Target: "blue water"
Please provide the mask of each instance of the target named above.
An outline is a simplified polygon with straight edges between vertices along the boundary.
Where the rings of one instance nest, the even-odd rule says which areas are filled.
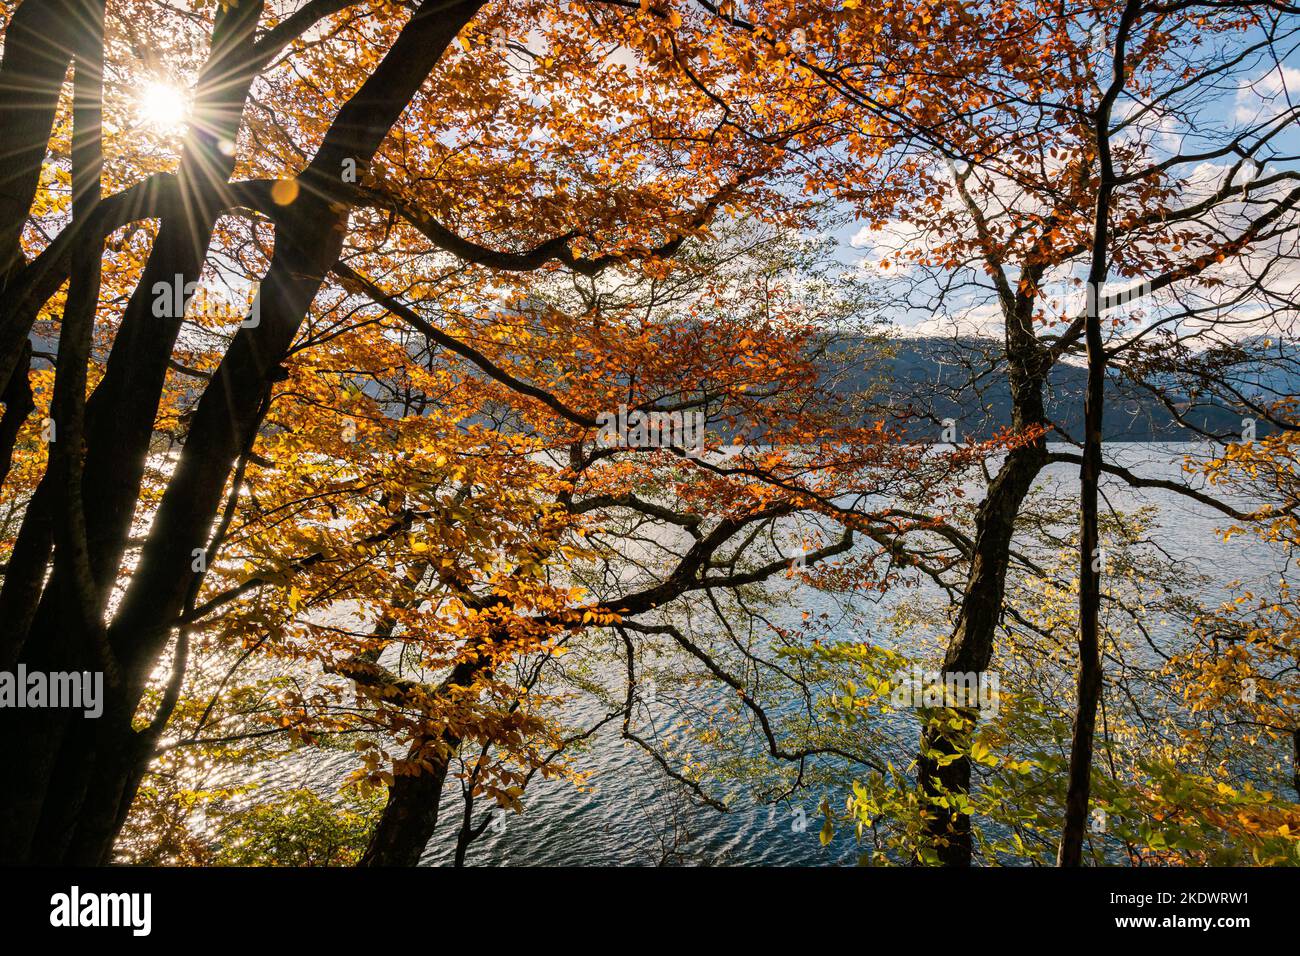
[[[775,805],[760,805],[742,788],[732,787],[733,808],[728,814],[688,803],[641,749],[621,739],[618,719],[607,724],[570,763],[590,776],[581,788],[565,780],[533,780],[523,798],[524,813],[497,813],[495,823],[469,849],[470,865],[654,865],[662,862],[740,865],[829,865],[855,862],[860,851],[850,833],[838,833],[827,847],[817,837],[823,819],[817,806],[824,795],[833,807],[842,807],[851,773],[845,772],[840,787],[823,785]],[[1201,596],[1210,599],[1227,596],[1229,583],[1236,579],[1265,588],[1283,565],[1280,554],[1247,534],[1224,544],[1215,533],[1230,522],[1218,513],[1165,490],[1135,491],[1113,479],[1103,482],[1104,501],[1122,511],[1149,504],[1159,507],[1159,523],[1151,535],[1174,560],[1186,562],[1189,582],[1204,571],[1212,582]],[[801,611],[833,609],[854,634],[884,640],[885,627],[873,628],[890,604],[874,595],[841,596],[837,602],[806,586],[792,584],[787,605],[772,612],[788,622]],[[1182,456],[1205,446],[1162,444],[1111,445],[1107,455],[1147,477],[1180,478]],[[677,713],[686,715],[723,700],[715,686],[703,686],[671,701],[665,692],[653,708],[642,711],[634,730],[652,739],[667,731]],[[325,789],[335,787],[354,763],[351,753],[317,753],[309,761],[276,771],[276,786],[305,783]],[[449,777],[438,830],[423,859],[428,866],[451,863],[463,806],[457,782]],[[1060,464],[1049,467],[1038,486],[1065,501],[1074,500],[1078,466]],[[578,699],[565,712],[575,723],[590,725],[610,709],[595,699]],[[904,756],[918,739],[914,719],[896,717],[888,732]],[[607,683],[616,694],[622,691],[616,673]],[[479,803],[476,820],[488,809]]]

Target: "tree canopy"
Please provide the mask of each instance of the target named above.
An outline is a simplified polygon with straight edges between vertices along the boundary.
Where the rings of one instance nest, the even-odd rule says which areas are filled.
[[[655,783],[660,862],[687,859],[688,813],[777,807],[808,827],[803,801],[820,806],[812,833],[871,864],[1300,863],[1300,742],[1296,610],[1287,564],[1296,547],[1296,296],[1300,184],[1294,128],[1298,11],[1280,2],[995,3],[652,0],[276,0],[0,0],[0,403],[0,672],[102,676],[102,715],[40,703],[0,706],[0,759],[14,782],[0,798],[0,861],[413,866],[433,853],[461,865],[544,786],[591,787],[591,751],[618,739]],[[1158,417],[1185,441],[1146,468],[1107,429],[1124,415]],[[900,354],[922,342],[936,378],[900,379]],[[328,766],[309,786],[268,784],[284,767]],[[1246,540],[1257,567],[1215,564]]]

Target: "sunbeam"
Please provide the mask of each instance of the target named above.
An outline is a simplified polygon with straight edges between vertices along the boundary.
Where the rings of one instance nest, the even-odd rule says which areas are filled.
[[[149,84],[141,90],[136,102],[136,112],[141,122],[161,131],[171,131],[180,129],[187,121],[189,110],[188,98],[182,90],[166,82],[156,81]]]

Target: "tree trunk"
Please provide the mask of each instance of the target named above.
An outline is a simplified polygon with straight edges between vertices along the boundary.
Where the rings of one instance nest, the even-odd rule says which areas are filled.
[[[25,340],[17,363],[8,383],[0,394],[0,399],[6,407],[0,421],[0,487],[2,487],[11,467],[13,453],[19,432],[35,406],[29,378],[31,343]]]
[[[1099,548],[1098,507],[1105,359],[1101,340],[1100,319],[1090,305],[1087,330],[1088,378],[1085,402],[1085,442],[1080,473],[1079,628],[1079,668],[1077,680],[1077,707],[1072,736],[1064,821],[1058,855],[1058,866],[1079,866],[1082,862],[1082,850],[1087,828],[1093,746],[1097,710],[1102,690],[1103,676],[1099,637],[1100,573],[1104,560]]]
[[[384,810],[358,865],[368,867],[408,867],[417,865],[436,827],[441,797],[450,757],[459,741],[445,733],[437,742],[425,738],[413,742],[407,756],[408,761],[423,760],[433,768],[414,774],[402,774],[394,777]]]
[[[1098,182],[1093,219],[1085,323],[1088,375],[1085,402],[1085,436],[1080,473],[1080,507],[1079,670],[1077,684],[1077,710],[1073,728],[1064,821],[1057,859],[1058,866],[1080,866],[1087,827],[1095,724],[1103,681],[1099,628],[1101,571],[1104,559],[1099,550],[1098,487],[1102,461],[1102,433],[1107,357],[1102,336],[1101,313],[1103,309],[1105,281],[1109,271],[1109,208],[1116,185],[1111,153],[1109,124],[1112,108],[1126,81],[1125,52],[1127,36],[1138,16],[1140,0],[1128,0],[1116,28],[1112,60],[1112,78],[1095,111],[1093,125],[1098,161]]]
[[[1047,460],[1043,387],[1051,360],[1033,331],[1035,273],[1027,273],[1028,282],[1022,292],[1014,293],[1004,281],[998,285],[1005,322],[1005,352],[1012,407],[1012,428],[1027,439],[1008,453],[977,512],[971,565],[956,624],[944,658],[943,673],[984,675],[992,659],[996,633],[1002,614],[1006,579],[1016,519],[1023,502]],[[962,728],[947,727],[942,713],[938,721],[927,719],[922,729],[918,760],[918,785],[923,799],[928,802],[925,812],[925,833],[942,866],[969,866],[974,858],[969,815],[946,802],[945,795],[964,795],[970,792],[971,768],[968,754],[978,714],[974,709],[955,712],[966,720]],[[989,263],[1001,274],[999,262]],[[941,758],[956,757],[942,766]]]
[[[977,514],[974,555],[956,627],[943,662],[944,673],[985,673],[993,655],[995,633],[1001,617],[1011,542],[1016,518],[1023,501],[1045,463],[1046,451],[1040,441],[1011,451],[991,485]],[[977,711],[959,711],[970,723],[961,729],[930,722],[923,728],[918,767],[918,782],[923,796],[933,800],[942,799],[944,794],[969,794],[972,771],[968,757],[960,756],[941,767],[939,758],[969,751]],[[942,866],[970,866],[973,857],[969,815],[949,806],[932,804],[926,811],[926,832]]]
[[[4,133],[4,161],[0,166],[0,292],[4,291],[25,263],[20,241],[38,186],[60,94],[72,56],[76,31],[86,19],[82,0],[23,0],[6,26],[3,58],[0,62],[0,128]],[[30,328],[21,316],[8,309],[0,312],[0,391],[7,386],[20,361]],[[84,0],[85,5],[93,7],[98,0]]]
[[[4,52],[0,67],[0,127],[5,133],[5,161],[0,166],[0,281],[12,273],[22,260],[20,240],[37,187],[56,113],[59,95],[74,48],[70,34],[80,22],[77,0],[23,0],[6,26]],[[7,362],[0,370],[0,380],[7,381],[13,365]],[[19,343],[4,342],[7,347],[16,348]],[[10,351],[8,359],[17,357]]]
[[[445,729],[437,738],[423,737],[414,741],[405,760],[409,762],[421,761],[430,765],[430,770],[420,769],[418,775],[395,774],[384,810],[358,866],[416,866],[436,828],[441,798],[448,765],[460,744],[460,737]],[[445,695],[453,690],[469,687],[488,666],[483,657],[456,664],[435,693]]]
[[[1297,800],[1300,800],[1300,728],[1296,728],[1292,733],[1293,757],[1293,771],[1292,784],[1297,796]]]

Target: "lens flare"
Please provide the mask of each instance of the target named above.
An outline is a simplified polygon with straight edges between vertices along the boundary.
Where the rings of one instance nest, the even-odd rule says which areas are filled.
[[[141,121],[159,130],[174,130],[183,126],[187,118],[188,110],[187,98],[183,91],[174,86],[160,82],[154,82],[144,87],[137,100],[137,113]]]

